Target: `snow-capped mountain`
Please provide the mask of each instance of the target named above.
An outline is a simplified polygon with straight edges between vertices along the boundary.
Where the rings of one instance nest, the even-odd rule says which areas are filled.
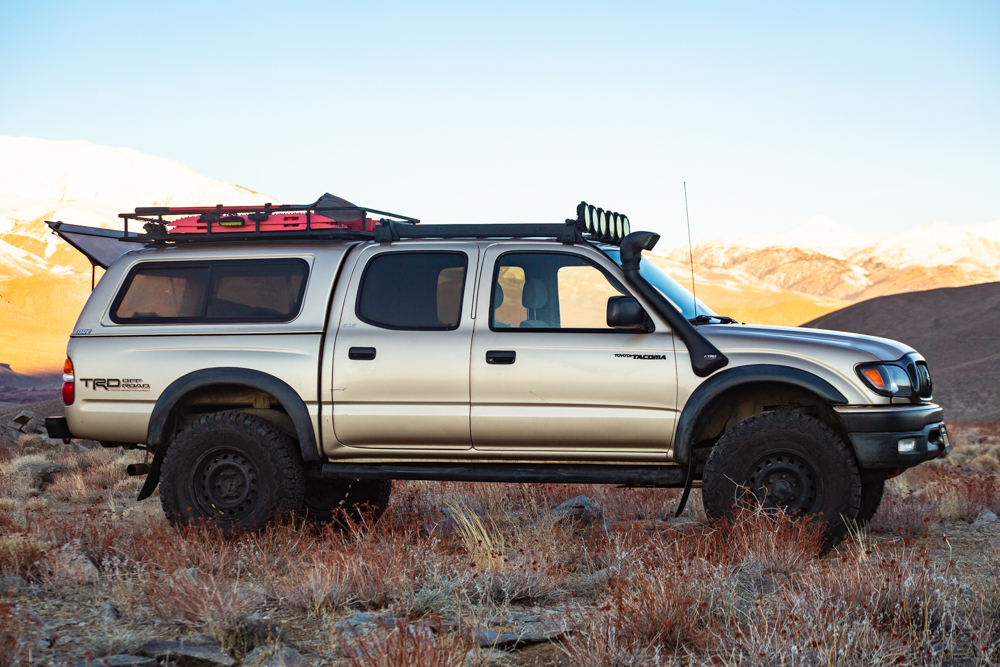
[[[15,370],[34,372],[58,370],[64,355],[67,336],[91,287],[90,263],[79,253],[53,235],[43,221],[60,219],[66,223],[119,228],[118,212],[133,210],[136,206],[169,205],[259,204],[278,200],[245,188],[206,177],[177,162],[128,149],[99,146],[86,141],[51,141],[33,138],[0,136],[0,362],[12,363]]]
[[[973,225],[955,225],[937,222],[907,231],[881,235],[854,231],[823,218],[814,218],[791,230],[774,235],[752,235],[735,239],[709,239],[694,245],[695,269],[748,275],[773,287],[819,297],[856,301],[879,295],[927,289],[1000,281],[1000,221]],[[680,262],[688,262],[688,247],[673,248],[666,256]]]
[[[261,194],[245,188],[206,177],[175,161],[149,155],[127,148],[115,148],[96,145],[86,141],[50,141],[36,138],[0,136],[0,232],[11,232],[11,225],[29,221],[53,214],[66,218],[72,217],[75,224],[117,224],[116,213],[130,210],[137,206],[165,205],[254,204],[272,200]]]

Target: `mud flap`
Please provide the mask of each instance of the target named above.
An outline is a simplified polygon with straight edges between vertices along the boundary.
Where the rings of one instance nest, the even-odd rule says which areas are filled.
[[[137,497],[138,502],[144,500],[151,496],[158,484],[162,465],[166,452],[167,447],[160,447],[155,452],[148,472],[144,483]]]

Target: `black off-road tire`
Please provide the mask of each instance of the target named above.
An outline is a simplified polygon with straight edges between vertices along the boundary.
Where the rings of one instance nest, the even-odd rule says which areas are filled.
[[[877,512],[883,497],[885,485],[885,479],[863,482],[861,489],[861,495],[859,508],[856,523],[862,527],[868,524]]]
[[[385,512],[389,504],[392,488],[392,480],[335,480],[319,478],[307,478],[305,487],[304,510],[311,520],[321,523],[346,520],[354,522],[363,518],[372,522],[377,521]]]
[[[238,533],[263,528],[278,515],[296,515],[302,508],[305,480],[300,455],[292,440],[268,422],[258,417],[237,411],[208,414],[184,429],[168,448],[163,464],[160,491],[163,511],[174,526],[206,524],[228,533]]]
[[[813,417],[791,411],[773,411],[755,415],[737,424],[718,441],[705,464],[703,475],[703,502],[707,516],[716,519],[732,516],[742,501],[759,501],[766,507],[805,515],[820,514],[826,525],[826,548],[834,546],[846,536],[848,524],[857,518],[861,497],[861,480],[855,460],[841,437],[831,428]]]

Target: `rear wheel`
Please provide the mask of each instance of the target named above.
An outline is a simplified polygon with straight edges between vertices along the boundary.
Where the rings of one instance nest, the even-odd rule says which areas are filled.
[[[305,488],[304,508],[310,518],[316,521],[325,522],[344,519],[355,521],[363,517],[374,521],[381,517],[388,506],[392,489],[392,480],[333,480],[321,478],[307,478]]]
[[[304,475],[298,452],[290,439],[265,420],[242,412],[231,411],[206,415],[186,428],[175,438],[164,458],[160,488],[162,506],[167,518],[176,526],[204,523],[232,533],[261,528],[271,522],[277,514],[295,514],[301,509],[304,489]]]
[[[733,516],[740,504],[747,501],[759,503],[766,508],[805,515],[821,515],[826,524],[829,547],[837,543],[846,535],[847,523],[857,518],[861,496],[861,485],[859,471],[849,450],[836,432],[815,418],[799,413],[784,411],[775,411],[755,415],[736,425],[719,440],[707,460],[703,474],[703,501],[707,515],[712,519]]]

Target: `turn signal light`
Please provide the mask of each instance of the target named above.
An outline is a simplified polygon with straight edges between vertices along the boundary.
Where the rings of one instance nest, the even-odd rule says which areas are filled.
[[[64,364],[63,373],[62,398],[65,405],[72,405],[75,399],[75,376],[72,362],[68,357]]]
[[[876,387],[880,389],[885,389],[885,383],[881,375],[877,369],[873,368],[862,369],[862,374]]]

